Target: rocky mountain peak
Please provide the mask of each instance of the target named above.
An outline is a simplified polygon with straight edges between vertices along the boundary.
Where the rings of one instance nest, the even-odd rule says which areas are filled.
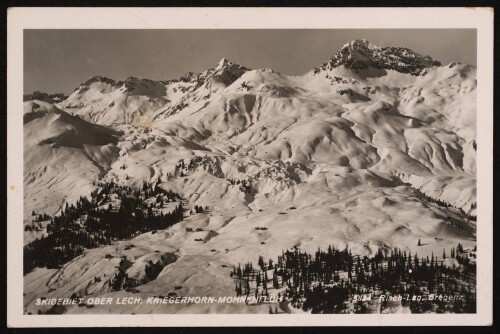
[[[210,68],[204,72],[198,73],[189,72],[181,77],[179,81],[189,82],[193,82],[202,83],[207,81],[213,79],[220,81],[227,85],[229,85],[250,69],[246,67],[233,62],[225,58],[222,58],[215,67]]]
[[[219,62],[215,68],[219,68],[219,69],[228,67],[232,65],[235,65],[235,63],[228,60],[229,59],[223,58],[219,61]]]
[[[93,83],[99,82],[108,84],[113,85],[117,84],[116,83],[114,80],[104,76],[99,75],[95,75],[82,84],[82,86],[89,86]]]
[[[326,62],[313,70],[315,74],[323,70],[330,70],[342,66],[357,71],[370,68],[393,70],[403,73],[408,73],[414,75],[420,75],[424,73],[425,69],[436,66],[441,66],[441,62],[429,56],[423,56],[410,49],[403,47],[381,47],[371,43],[365,39],[354,40],[346,44],[342,47]]]

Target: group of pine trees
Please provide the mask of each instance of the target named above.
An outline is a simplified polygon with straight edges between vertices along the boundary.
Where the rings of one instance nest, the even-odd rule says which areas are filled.
[[[50,216],[46,213],[40,214],[36,214],[35,211],[32,211],[32,221],[30,224],[26,224],[24,227],[24,231],[34,231],[38,232],[42,230],[43,228],[41,222],[42,222],[50,220]]]
[[[34,210],[32,212],[32,216],[34,217],[33,221],[36,222],[40,222],[45,221],[50,219],[50,216],[46,213],[40,214],[36,214]]]
[[[110,244],[113,240],[126,239],[136,234],[161,229],[167,228],[183,219],[183,209],[180,203],[176,205],[174,209],[165,214],[161,209],[164,203],[180,201],[179,195],[155,185],[144,183],[142,189],[136,189],[126,186],[118,186],[112,182],[101,184],[100,188],[92,192],[90,200],[85,197],[80,197],[75,204],[67,204],[60,214],[53,217],[47,227],[47,235],[36,239],[24,247],[24,274],[28,273],[36,267],[56,268],[83,253],[84,249],[88,249]],[[116,201],[110,201],[113,195]]]
[[[269,296],[269,289],[273,288],[282,293],[286,300],[295,307],[316,313],[360,313],[367,312],[369,306],[368,302],[349,302],[355,294],[371,294],[378,297],[382,294],[401,295],[433,294],[462,295],[463,299],[448,303],[439,300],[429,301],[409,302],[410,310],[415,313],[432,312],[474,313],[476,309],[476,262],[471,260],[471,253],[464,251],[463,246],[460,244],[449,252],[457,261],[450,261],[434,256],[419,257],[397,248],[387,251],[380,250],[373,257],[353,255],[347,247],[341,250],[331,246],[325,251],[319,249],[313,254],[302,252],[298,249],[283,251],[276,261],[266,261],[260,256],[258,262],[259,268],[254,268],[251,263],[235,266],[229,275],[236,279],[235,290],[237,296],[244,295]],[[383,301],[381,308],[387,307],[387,303]]]
[[[249,181],[245,180],[239,180],[227,179],[230,184],[233,185],[239,185],[242,192],[243,191],[245,193],[251,193],[252,189],[250,184]]]
[[[201,166],[203,169],[208,171],[215,175],[223,175],[222,171],[219,163],[214,163],[213,158],[217,162],[219,158],[205,156],[203,157],[199,156],[192,159],[187,163],[184,162],[184,160],[180,160],[176,166],[174,174],[182,177],[186,176],[190,172],[192,172]],[[238,185],[241,191],[245,193],[251,193],[252,189],[249,180],[236,180],[227,178],[227,181],[232,185]]]
[[[163,268],[163,267],[159,262],[155,264],[152,260],[148,260],[145,266],[145,276],[140,279],[136,279],[128,277],[127,270],[133,264],[125,258],[122,258],[118,266],[118,270],[113,277],[109,283],[112,291],[116,291],[125,290],[131,292],[135,291],[135,288],[140,285],[145,284],[155,279],[159,275]]]
[[[186,163],[182,159],[176,164],[174,174],[183,177],[187,175],[191,172],[193,172],[200,167],[212,174],[217,176],[224,175],[220,167],[220,157],[206,156],[197,156],[191,159]]]
[[[197,213],[202,213],[205,211],[203,210],[208,210],[208,206],[205,207],[205,209],[200,205],[201,206],[195,205],[193,209],[189,212],[192,214]]]

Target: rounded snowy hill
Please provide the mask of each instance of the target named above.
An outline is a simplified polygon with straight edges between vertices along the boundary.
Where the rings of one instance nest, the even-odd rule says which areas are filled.
[[[81,196],[88,196],[93,188],[93,182],[103,176],[109,168],[111,163],[118,158],[117,144],[119,140],[119,133],[111,129],[84,121],[77,116],[73,116],[46,102],[35,100],[24,103],[24,204],[25,219],[30,218],[31,212],[40,213],[46,213],[52,216],[58,212],[66,202],[73,202]]]

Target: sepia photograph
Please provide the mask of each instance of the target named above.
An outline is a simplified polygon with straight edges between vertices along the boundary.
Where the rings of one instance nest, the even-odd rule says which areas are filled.
[[[488,55],[479,50],[492,50],[492,28],[461,27],[325,26],[271,26],[254,22],[254,26],[153,26],[162,15],[151,13],[152,27],[98,26],[36,26],[28,24],[17,30],[20,72],[9,76],[9,83],[17,77],[15,103],[9,103],[8,118],[19,127],[15,136],[9,126],[9,173],[15,174],[20,192],[8,195],[19,202],[9,216],[8,229],[17,239],[8,238],[16,260],[16,317],[36,322],[49,314],[55,322],[68,316],[131,315],[171,315],[187,321],[197,316],[256,315],[281,326],[290,315],[306,319],[320,315],[331,326],[341,314],[344,324],[356,324],[358,313],[375,315],[367,324],[382,324],[380,316],[405,319],[421,313],[436,319],[491,319],[492,310],[478,308],[491,305],[491,275],[492,243],[491,193],[480,182],[490,183],[492,131],[477,125],[492,118],[492,82],[477,73],[491,72]],[[400,11],[417,19],[420,12]],[[176,15],[174,10],[163,9],[166,17]]]

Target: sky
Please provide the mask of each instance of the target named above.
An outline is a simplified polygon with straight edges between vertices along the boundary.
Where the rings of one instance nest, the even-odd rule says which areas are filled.
[[[85,29],[81,30],[24,30],[24,94],[30,93],[36,90],[49,93],[70,93],[83,82],[94,75],[103,75],[118,81],[131,76],[156,80],[175,79],[188,72],[200,72],[215,66],[223,57],[252,69],[270,68],[287,75],[300,75],[323,63],[345,44],[355,39],[365,39],[379,46],[404,46],[423,55],[429,55],[445,64],[456,61],[477,66],[476,43],[476,29],[331,29],[325,30],[303,29],[247,30],[98,30]]]

